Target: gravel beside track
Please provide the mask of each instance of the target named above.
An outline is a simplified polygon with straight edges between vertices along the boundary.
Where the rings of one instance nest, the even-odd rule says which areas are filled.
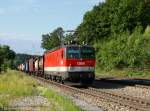
[[[81,108],[81,111],[105,111],[103,109],[95,105],[88,102],[83,99],[82,100],[79,96],[78,98],[78,94],[73,94],[70,92],[57,86],[58,85],[50,84],[49,84],[38,79],[36,79],[40,85],[41,84],[43,86],[44,86],[50,89],[50,90],[54,90],[63,96],[67,97],[67,98],[72,100],[75,104]]]
[[[150,86],[142,85],[135,85],[135,87],[142,88],[142,89],[146,89],[150,90]]]
[[[44,111],[42,110],[46,111],[49,111],[51,107],[49,106],[51,106],[46,97],[45,99],[43,96],[32,96],[28,97],[25,97],[19,98],[10,102],[9,108],[12,110],[13,108],[13,110],[26,111]]]
[[[136,102],[131,103],[133,102],[129,102],[122,100],[117,99],[119,98],[108,96],[107,94],[107,96],[103,94],[96,92],[95,92],[88,90],[88,91],[72,87],[64,85],[50,81],[40,78],[40,80],[48,84],[52,84],[58,87],[59,88],[60,88],[68,94],[73,96],[74,97],[79,98],[87,102],[98,106],[104,109],[104,110],[111,111],[148,111],[150,110],[148,106],[147,108],[147,103],[144,108],[144,103],[143,105],[142,103],[143,106],[141,107],[140,108],[141,104],[139,103],[138,105],[134,103]]]
[[[106,91],[108,92],[104,91],[98,89],[92,88],[86,89],[88,91],[93,91],[91,92],[101,94],[104,96],[107,96],[109,98],[116,99],[121,102],[121,101],[126,102],[130,104],[135,105],[135,107],[139,105],[139,106],[144,108],[147,107],[149,108],[150,106],[150,102],[148,101],[137,98],[136,98],[129,96],[125,95],[121,95],[113,93]]]
[[[112,92],[116,94],[125,95],[131,96],[136,98],[140,98],[147,101],[150,101],[150,89],[148,88],[149,86],[138,85],[136,86],[129,86],[113,83],[106,82],[102,82],[98,81],[100,82],[94,82],[96,83],[92,86],[95,87],[100,86],[96,89],[100,89],[105,91]],[[104,86],[106,87],[103,87]]]
[[[126,86],[125,88],[117,89],[110,90],[113,92],[122,94],[132,96],[138,98],[144,99],[148,101],[150,101],[150,90],[138,88],[136,87]]]

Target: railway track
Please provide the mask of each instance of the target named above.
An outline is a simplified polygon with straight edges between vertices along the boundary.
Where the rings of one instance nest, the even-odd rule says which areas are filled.
[[[96,105],[100,107],[104,107],[99,103],[103,102],[101,101],[110,102],[114,104],[119,106],[123,106],[128,108],[132,111],[150,111],[150,103],[147,101],[141,100],[136,98],[124,96],[115,94],[108,92],[101,91],[97,89],[91,88],[85,89],[81,89],[73,87],[68,86],[63,84],[57,83],[53,81],[48,80],[41,78],[37,77],[35,78],[45,83],[52,84],[60,88],[70,92],[73,94],[77,94],[85,97],[88,99],[89,98],[91,99],[92,97],[92,101],[95,102]]]
[[[149,107],[150,109],[150,102],[145,100],[143,100],[139,98],[132,97],[127,95],[121,95],[109,92],[103,91],[98,89],[92,88],[86,89],[88,91],[92,91],[92,93],[100,94],[106,97],[110,98],[114,100],[116,99],[118,101],[122,102],[126,102],[129,106],[132,105],[133,106],[134,104],[134,107],[139,107],[140,105],[140,108],[145,109],[143,108],[148,108],[150,111]]]

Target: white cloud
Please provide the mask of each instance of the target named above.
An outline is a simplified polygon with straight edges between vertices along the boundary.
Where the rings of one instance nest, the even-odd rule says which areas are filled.
[[[3,40],[1,39],[6,40],[16,40],[14,39],[19,40],[23,40],[34,41],[38,41],[41,39],[34,36],[32,34],[28,34],[14,33],[0,33],[0,40]]]
[[[33,54],[42,55],[43,53],[43,49],[39,46],[41,46],[41,39],[40,37],[36,37],[31,34],[27,34],[15,33],[0,33],[0,44],[5,45],[9,45],[11,49],[15,51],[17,53],[24,53]]]
[[[11,38],[8,42],[8,40],[0,40],[0,44],[5,45],[9,45],[11,49],[15,51],[17,53],[22,53],[33,54],[42,55],[43,54],[43,50],[44,49],[40,48],[40,42],[32,41],[24,40],[20,40],[12,39],[11,41]]]

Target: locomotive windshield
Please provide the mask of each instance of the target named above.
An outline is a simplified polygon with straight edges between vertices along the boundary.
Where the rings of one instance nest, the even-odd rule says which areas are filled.
[[[68,59],[94,59],[95,57],[95,52],[93,48],[87,48],[83,47],[85,48],[81,47],[75,47],[73,48],[69,48],[66,50],[66,54]]]
[[[81,57],[84,59],[88,59],[95,58],[95,55],[94,50],[90,49],[81,49]]]
[[[77,59],[81,58],[80,57],[80,50],[78,49],[68,49],[67,52],[67,58],[72,59],[72,58]]]

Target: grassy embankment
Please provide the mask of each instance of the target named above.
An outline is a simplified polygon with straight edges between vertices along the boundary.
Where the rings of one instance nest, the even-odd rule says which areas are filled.
[[[120,69],[114,69],[110,71],[106,71],[98,69],[96,71],[96,76],[105,77],[120,77],[135,78],[143,78],[150,79],[150,71],[143,71],[139,70],[127,69],[118,70]]]
[[[73,102],[66,97],[61,96],[57,93],[56,92],[43,87],[38,87],[39,92],[40,90],[41,95],[42,95],[47,98],[48,98],[49,101],[51,101],[53,107],[50,109],[53,111],[58,111],[56,110],[65,111],[80,111],[80,108],[74,105]]]
[[[79,107],[75,106],[73,102],[66,97],[60,95],[54,91],[45,88],[41,86],[34,80],[27,76],[25,76],[25,74],[21,72],[15,71],[9,71],[6,73],[0,74],[0,107],[4,107],[5,106],[7,107],[10,101],[20,97],[28,96],[32,96],[37,95],[37,93],[45,97],[49,100],[50,104],[52,105],[50,110],[53,111],[58,111],[56,110],[61,109],[61,111],[80,111]]]
[[[31,79],[27,77],[25,77],[22,73],[14,71],[7,71],[9,72],[0,74],[0,106],[7,106],[9,102],[9,101],[22,96],[29,96],[34,95],[34,90],[33,92],[34,88],[33,85],[36,85],[37,83]]]

